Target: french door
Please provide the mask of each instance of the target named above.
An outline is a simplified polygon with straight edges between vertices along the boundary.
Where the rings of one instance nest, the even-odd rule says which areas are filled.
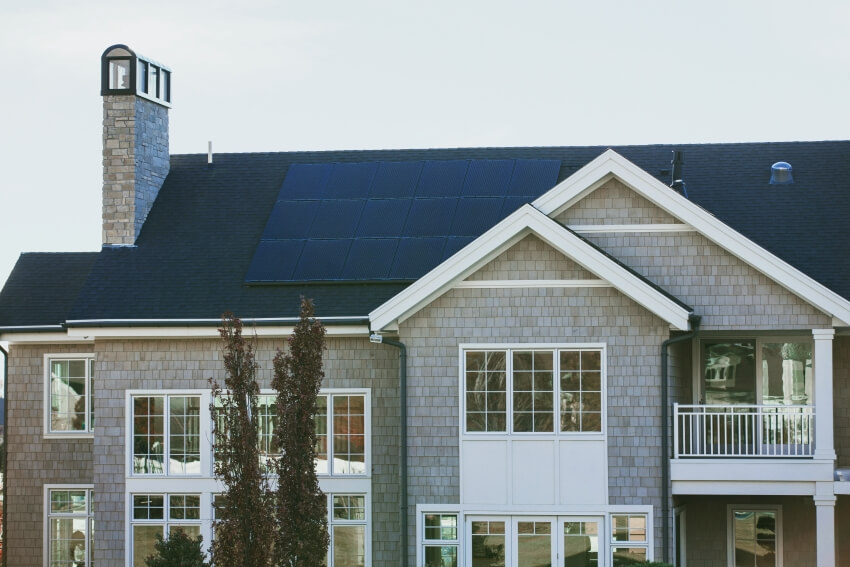
[[[606,555],[600,551],[606,541],[603,535],[604,526],[603,517],[586,516],[536,516],[467,517],[466,527],[467,539],[467,565],[473,567],[595,567],[606,564],[598,559]]]

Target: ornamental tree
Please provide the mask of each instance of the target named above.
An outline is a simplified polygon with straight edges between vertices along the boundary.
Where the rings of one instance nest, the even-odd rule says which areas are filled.
[[[281,455],[276,464],[278,483],[275,505],[277,531],[274,545],[275,565],[289,567],[315,567],[322,564],[327,552],[329,541],[326,497],[319,488],[315,468],[315,447],[316,437],[314,416],[317,410],[316,401],[324,375],[322,363],[325,329],[314,317],[314,307],[310,300],[302,298],[299,321],[289,339],[287,353],[279,351],[274,360],[274,378],[272,384],[277,394],[277,421],[275,431]]]
[[[213,447],[215,458],[215,473],[226,488],[216,504],[214,528],[215,532],[211,552],[213,563],[218,567],[266,567],[271,565],[275,528],[271,490],[261,467],[258,440],[258,422],[259,416],[257,398],[259,387],[256,380],[255,344],[242,338],[242,321],[231,313],[225,313],[219,330],[223,343],[225,379],[223,388],[212,379],[213,401],[210,407],[213,419]]]

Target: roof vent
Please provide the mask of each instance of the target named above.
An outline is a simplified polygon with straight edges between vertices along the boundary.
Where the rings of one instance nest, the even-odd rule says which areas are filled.
[[[792,166],[786,162],[781,161],[774,163],[771,167],[771,173],[770,184],[780,185],[787,184],[793,184],[794,182],[792,174]]]
[[[682,151],[673,151],[671,182],[670,186],[673,190],[687,198],[688,196],[684,180],[683,179],[683,171],[684,159]]]

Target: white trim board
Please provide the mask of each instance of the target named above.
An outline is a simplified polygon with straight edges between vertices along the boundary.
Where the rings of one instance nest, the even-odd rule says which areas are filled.
[[[527,235],[533,234],[584,268],[608,282],[622,293],[669,323],[672,328],[680,330],[689,330],[688,310],[577,236],[530,205],[526,204],[398,294],[371,312],[369,316],[374,332],[391,329],[450,289]]]
[[[728,252],[751,266],[791,292],[825,313],[837,319],[840,327],[850,325],[850,302],[753,242],[686,198],[672,190],[645,171],[615,152],[609,149],[537,199],[531,204],[544,214],[553,218],[611,179],[616,178],[633,190],[675,218],[688,225]]]

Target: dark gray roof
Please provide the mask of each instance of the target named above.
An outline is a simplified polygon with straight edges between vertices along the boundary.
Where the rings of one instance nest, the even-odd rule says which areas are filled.
[[[300,295],[314,298],[320,316],[363,316],[404,288],[410,281],[377,282],[338,279],[335,283],[296,281],[251,286],[245,279],[290,165],[445,160],[559,160],[558,180],[562,180],[608,148],[596,147],[501,148],[216,154],[214,166],[208,168],[205,155],[172,155],[171,170],[134,247],[108,248],[94,254],[23,255],[0,296],[0,326],[58,324],[66,320],[115,319],[216,319],[227,309],[243,317],[296,317]],[[689,198],[738,231],[843,296],[850,299],[850,142],[812,142],[628,146],[611,148],[668,185],[670,181],[671,151],[684,151],[684,177]],[[770,165],[783,160],[793,165],[794,185],[769,185]],[[429,271],[437,260],[422,257],[411,277]],[[73,263],[75,278],[66,277],[64,262]],[[516,195],[532,199],[518,189]]]

